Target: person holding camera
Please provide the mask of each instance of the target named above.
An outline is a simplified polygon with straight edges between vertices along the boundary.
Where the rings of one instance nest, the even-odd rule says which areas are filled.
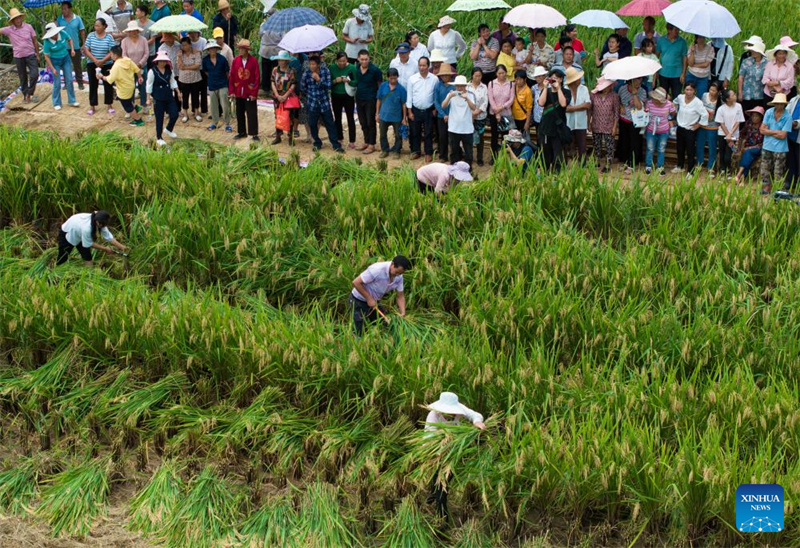
[[[459,74],[454,81],[455,89],[450,91],[442,102],[444,108],[449,107],[448,129],[450,158],[452,165],[463,160],[472,168],[473,158],[473,147],[474,131],[473,116],[480,112],[476,104],[476,98],[473,93],[467,90],[467,80],[465,76]]]
[[[539,127],[540,145],[543,149],[545,165],[548,170],[558,171],[563,163],[563,147],[571,142],[571,131],[567,125],[566,114],[566,108],[571,100],[571,91],[564,86],[565,73],[561,67],[555,67],[548,72],[546,92],[542,92],[539,98],[539,104],[543,109],[541,122]]]

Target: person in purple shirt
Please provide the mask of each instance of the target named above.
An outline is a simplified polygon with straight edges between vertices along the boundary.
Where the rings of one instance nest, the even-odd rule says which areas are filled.
[[[349,304],[352,308],[355,331],[357,336],[362,336],[364,329],[364,321],[372,322],[378,319],[379,314],[385,319],[385,310],[377,304],[386,293],[397,291],[397,304],[399,315],[405,317],[406,309],[404,291],[403,274],[412,268],[410,260],[402,255],[397,255],[391,261],[374,263],[353,280],[352,284],[353,288],[349,297]]]
[[[503,21],[504,16],[501,15],[499,19],[498,29],[491,34],[490,39],[493,38],[497,39],[498,43],[502,44],[505,41],[511,40],[512,44],[516,41],[517,36],[511,29],[509,25]]]
[[[0,28],[0,34],[8,37],[12,46],[14,60],[22,90],[24,103],[39,102],[33,96],[38,79],[38,65],[40,61],[39,46],[35,32],[32,26],[24,22],[25,14],[13,8],[9,11],[10,26]]]

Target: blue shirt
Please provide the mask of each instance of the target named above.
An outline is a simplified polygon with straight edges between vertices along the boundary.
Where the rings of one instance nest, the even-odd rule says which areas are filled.
[[[56,22],[58,26],[65,27],[64,30],[72,40],[76,52],[82,45],[80,38],[80,31],[85,29],[84,23],[80,17],[74,14],[72,18],[68,23],[63,15],[59,16]]]
[[[656,53],[660,55],[660,62],[663,68],[659,71],[659,75],[668,78],[676,78],[680,77],[683,71],[683,61],[688,53],[688,46],[685,40],[679,36],[673,43],[665,36],[661,36],[657,42]]]
[[[307,111],[322,112],[330,111],[330,101],[331,77],[329,69],[321,66],[319,69],[319,83],[313,78],[311,70],[306,70],[303,74],[300,84],[306,98],[306,107]]]
[[[386,122],[401,122],[403,117],[402,114],[402,108],[407,99],[407,94],[405,88],[398,82],[393,90],[391,91],[389,81],[384,81],[378,90],[377,99],[381,101],[381,105],[379,113],[379,120]]]
[[[444,116],[449,116],[449,106],[446,108],[442,107],[442,103],[447,96],[449,92],[455,88],[450,84],[445,84],[439,79],[434,90],[434,103],[437,113],[437,118],[444,118]]]
[[[775,119],[775,108],[770,108],[765,115],[762,123],[772,130],[783,131],[790,132],[792,124],[792,116],[788,111],[784,110],[782,117],[778,120]],[[764,136],[764,138],[762,150],[777,153],[784,153],[788,152],[788,134],[786,139],[780,139],[770,136]]]
[[[156,22],[163,18],[171,15],[171,11],[168,5],[164,3],[164,6],[160,7],[154,7],[150,15],[150,20]]]
[[[102,39],[97,37],[96,32],[91,32],[87,37],[84,45],[98,61],[101,61],[109,52],[111,48],[115,46],[115,42],[110,33],[106,33]],[[103,66],[112,64],[113,62],[110,56]],[[90,58],[88,62],[92,62]]]
[[[216,64],[212,63],[209,56],[202,58],[202,69],[207,75],[208,90],[213,91],[224,88],[228,88],[228,75],[230,68],[226,58],[222,55],[218,53],[216,56]]]

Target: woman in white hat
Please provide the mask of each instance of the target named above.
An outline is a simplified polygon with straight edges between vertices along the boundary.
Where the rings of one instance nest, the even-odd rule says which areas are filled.
[[[63,76],[67,91],[68,104],[73,107],[80,107],[75,96],[73,82],[73,73],[71,59],[74,55],[74,48],[72,40],[64,31],[63,27],[58,27],[53,23],[49,23],[45,26],[46,31],[43,37],[43,51],[47,66],[53,76],[52,103],[55,110],[61,110],[61,76]]]
[[[16,8],[11,8],[8,13],[9,26],[0,28],[0,34],[7,36],[11,42],[11,46],[14,57],[14,64],[17,68],[17,73],[24,103],[30,103],[33,98],[33,93],[36,89],[36,83],[39,79],[39,43],[36,39],[36,33],[30,25],[25,22],[25,14]]]
[[[443,16],[439,21],[437,26],[438,30],[431,33],[429,37],[429,41],[427,45],[428,50],[432,52],[436,49],[440,49],[444,57],[444,62],[451,64],[452,68],[457,71],[457,62],[467,50],[467,45],[460,33],[452,29],[452,25],[457,21],[449,16]]]
[[[229,95],[228,91],[229,83],[230,66],[226,58],[221,53],[221,47],[217,41],[208,41],[205,48],[206,56],[202,60],[202,69],[206,76],[208,93],[210,97],[210,105],[212,124],[207,127],[209,131],[216,130],[220,125],[220,112],[226,132],[231,133]]]
[[[761,131],[764,137],[761,160],[762,195],[769,195],[772,189],[773,183],[783,183],[788,153],[788,136],[792,129],[792,116],[786,109],[788,102],[785,94],[778,92],[769,104],[772,108],[767,111],[762,122]]]
[[[358,55],[361,50],[368,50],[368,45],[374,41],[374,32],[370,12],[370,8],[368,4],[362,4],[357,8],[352,10],[353,16],[346,21],[342,31],[342,38],[346,43],[345,50],[349,63],[356,64],[358,60]]]
[[[443,194],[448,192],[454,181],[469,181],[473,180],[468,163],[462,162],[458,162],[453,165],[435,162],[423,166],[416,170],[416,176],[419,191],[423,193],[430,192],[434,192],[438,195]]]
[[[798,59],[797,54],[784,44],[780,44],[766,52],[769,61],[765,69],[762,79],[764,86],[764,93],[770,100],[780,94],[789,94],[795,84],[795,71],[794,66]]]
[[[164,115],[168,114],[169,118],[165,133],[174,140],[178,136],[173,130],[179,116],[179,101],[181,101],[181,95],[178,84],[175,79],[169,54],[163,50],[159,50],[155,58],[152,69],[148,72],[146,84],[146,91],[154,108],[157,143],[160,147],[166,145],[162,135],[163,129]]]
[[[121,42],[121,46],[124,57],[131,59],[142,71],[142,77],[146,80],[147,72],[147,63],[149,56],[149,45],[147,40],[141,36],[142,29],[136,20],[129,22],[127,26],[123,31],[125,35]],[[137,86],[140,98],[140,104],[142,108],[146,108],[147,103],[146,82]]]
[[[751,54],[740,65],[738,80],[738,95],[745,111],[751,110],[757,106],[765,106],[764,85],[762,81],[768,61],[765,57],[765,47],[763,43],[755,43],[744,48]]]
[[[529,165],[533,159],[534,155],[534,150],[525,137],[520,131],[512,128],[504,138],[506,149],[509,155],[513,160],[522,165],[522,175],[525,175]]]
[[[439,429],[438,424],[458,424],[462,417],[469,421],[476,427],[482,430],[485,429],[484,419],[482,415],[460,403],[457,394],[450,392],[441,392],[439,400],[428,405],[429,412],[426,419],[425,432],[434,432]],[[438,471],[431,482],[431,493],[427,500],[436,506],[437,514],[446,521],[449,520],[447,482],[450,476],[449,472],[440,480]]]
[[[473,161],[473,148],[474,130],[473,117],[479,113],[476,103],[476,98],[474,94],[466,89],[468,84],[466,77],[458,74],[453,83],[455,89],[450,91],[442,102],[442,106],[449,109],[448,121],[449,155],[451,163],[455,164],[464,161],[471,168]]]

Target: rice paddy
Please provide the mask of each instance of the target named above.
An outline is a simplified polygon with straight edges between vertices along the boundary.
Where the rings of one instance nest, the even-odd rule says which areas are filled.
[[[796,546],[800,521],[792,503],[800,493],[799,329],[800,321],[800,211],[792,204],[763,201],[752,188],[690,181],[667,185],[657,179],[601,180],[595,170],[574,166],[556,178],[528,176],[502,158],[489,178],[458,187],[440,201],[415,192],[410,167],[390,173],[343,159],[318,158],[304,171],[265,148],[241,152],[191,143],[166,155],[114,133],[70,139],[0,127],[0,513],[46,524],[53,536],[85,539],[106,513],[112,493],[132,489],[126,526],[169,548],[355,547],[742,546]],[[406,277],[409,315],[354,339],[345,300],[350,282],[368,263],[402,253],[416,264]],[[55,230],[67,215],[100,207],[112,212],[114,232],[133,248],[126,265],[120,257],[99,257],[97,269],[85,269],[77,260],[53,269]],[[743,535],[735,527],[735,490],[740,483],[780,483],[786,491],[786,526],[782,533]],[[487,431],[455,426],[424,436],[425,405],[447,389],[487,417]],[[748,34],[761,34],[769,44],[791,31],[766,22],[787,20],[785,4],[726,1]],[[380,64],[405,30],[382,3],[374,4]],[[430,29],[450,1],[432,0],[420,11],[401,0],[391,4],[418,29]],[[446,531],[426,500],[435,473],[448,480],[452,521]],[[232,5],[246,29],[258,28],[258,5]],[[332,22],[345,18],[353,6],[329,3],[320,7]],[[485,16],[457,15],[466,38]],[[584,42],[599,45],[603,32],[584,30]],[[570,11],[596,7],[596,2],[574,1]],[[208,17],[212,3],[197,2]]]

